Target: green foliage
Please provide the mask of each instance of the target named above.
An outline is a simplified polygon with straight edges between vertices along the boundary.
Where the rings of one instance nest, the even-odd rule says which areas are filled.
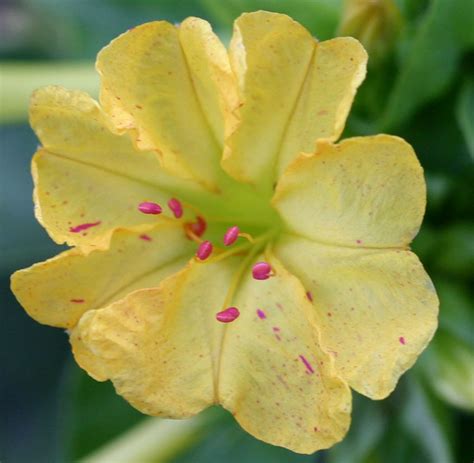
[[[474,17],[472,13],[472,2],[468,0],[432,0],[427,10],[420,20],[412,23],[408,20],[405,33],[401,40],[397,58],[399,71],[383,111],[379,126],[384,130],[390,131],[398,128],[409,119],[420,106],[437,97],[446,89],[455,76],[462,52],[472,43],[470,36],[474,27]],[[460,16],[463,20],[459,21]]]
[[[466,80],[459,93],[456,106],[456,117],[461,130],[462,130],[465,141],[469,150],[470,155],[474,158],[474,79]]]
[[[379,404],[354,393],[353,413],[351,427],[348,434],[343,441],[334,447],[328,454],[328,463],[345,463],[350,461],[361,462],[368,461],[378,443],[388,430],[389,418],[382,408]]]
[[[243,462],[254,463],[314,463],[315,459],[313,456],[301,455],[296,454],[283,448],[273,446],[257,440],[241,429],[230,414],[220,409],[218,411],[219,418],[211,431],[206,434],[205,438],[201,440],[194,446],[180,453],[178,453],[176,457],[169,460],[170,463],[205,463],[214,462],[239,463]]]
[[[474,412],[474,353],[472,347],[472,339],[471,344],[444,330],[440,330],[427,353],[422,364],[434,390],[441,399],[457,407]]]
[[[244,12],[260,10],[272,11],[287,14],[297,21],[301,23],[311,31],[321,40],[333,37],[337,28],[342,0],[226,0],[225,2],[218,0],[200,0],[207,13],[209,14],[213,23],[226,30],[230,30],[234,19]]]
[[[61,396],[64,402],[60,407],[59,426],[62,431],[61,441],[62,445],[62,461],[74,461],[90,453],[94,450],[104,445],[110,440],[143,420],[144,416],[134,409],[119,396],[115,392],[111,382],[100,383],[92,379],[83,371],[78,368],[75,364],[71,363],[67,369]]]

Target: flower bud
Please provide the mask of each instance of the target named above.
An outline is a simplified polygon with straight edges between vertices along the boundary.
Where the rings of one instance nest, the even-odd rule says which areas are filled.
[[[401,16],[399,11],[393,0],[346,0],[344,5],[341,19],[338,30],[338,36],[351,36],[359,40],[365,47],[369,55],[371,64],[379,62],[389,53],[399,33],[401,25]]]

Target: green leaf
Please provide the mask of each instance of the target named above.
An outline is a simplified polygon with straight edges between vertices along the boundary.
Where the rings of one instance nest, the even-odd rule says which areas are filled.
[[[425,456],[422,460],[413,459],[410,461],[428,461],[432,463],[450,463],[454,462],[451,445],[448,439],[446,425],[443,421],[443,416],[437,408],[435,401],[431,399],[422,386],[415,378],[413,374],[407,378],[407,384],[408,388],[401,416],[401,420],[407,433],[419,447]]]
[[[464,34],[459,31],[460,26],[467,31],[474,26],[472,11],[472,0],[432,0],[429,8],[422,19],[420,24],[416,23],[407,28],[401,42],[399,53],[399,72],[388,100],[381,123],[382,131],[392,131],[408,120],[420,106],[435,98],[445,91],[453,78],[462,53],[468,41]],[[461,24],[457,22],[459,18],[459,11],[464,11],[467,17]]]
[[[427,379],[440,398],[457,407],[470,411],[474,411],[474,353],[471,346],[447,332],[440,330],[437,334],[427,354],[422,363]]]
[[[362,462],[367,460],[368,456],[371,454],[386,430],[388,422],[387,417],[383,413],[380,403],[372,401],[354,393],[353,413],[351,426],[348,434],[344,440],[328,451],[327,460],[328,463]]]
[[[474,157],[474,80],[466,80],[459,93],[456,105],[456,117],[460,128],[462,132],[471,157]]]
[[[430,265],[433,259],[438,248],[438,235],[436,231],[427,225],[423,225],[418,234],[414,240],[411,246],[412,250],[416,253],[424,265]]]
[[[466,223],[456,223],[445,229],[440,233],[438,233],[438,249],[432,265],[434,269],[441,273],[468,280],[472,275],[474,268],[474,223],[464,222]]]
[[[143,420],[144,416],[134,409],[117,394],[110,382],[97,382],[91,378],[71,361],[64,384],[62,398],[63,403],[60,407],[59,426],[63,433],[61,440],[63,447],[63,461],[75,461],[79,458],[97,449],[129,428]]]
[[[434,281],[440,301],[440,327],[447,332],[464,342],[474,347],[474,321],[473,317],[474,309],[471,296],[466,288],[458,282],[454,282],[444,278],[435,278]]]
[[[256,439],[242,429],[230,414],[220,409],[221,417],[217,424],[213,427],[206,437],[191,448],[169,460],[169,463],[243,463],[272,463],[276,462],[281,463],[314,463],[319,460],[314,456],[302,455],[296,454],[283,448],[270,445]]]
[[[452,185],[452,179],[446,175],[441,174],[437,173],[426,173],[425,177],[426,177],[427,188],[428,204],[429,211],[441,211],[443,205],[448,197],[449,191]]]
[[[169,462],[176,455],[196,442],[201,440],[206,433],[210,431],[210,426],[216,419],[215,409],[209,409],[189,419],[178,420],[154,418],[147,418],[93,453],[84,458],[83,463],[128,463],[132,462],[149,463],[158,463]]]

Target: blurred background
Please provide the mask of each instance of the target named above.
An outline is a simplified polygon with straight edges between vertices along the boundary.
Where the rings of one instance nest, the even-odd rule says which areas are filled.
[[[119,454],[131,463],[158,461],[203,463],[226,462],[412,463],[427,462],[471,462],[474,457],[474,325],[473,290],[474,250],[474,165],[474,2],[470,0],[360,0],[347,2],[330,0],[0,0],[0,180],[1,402],[0,461],[5,462],[73,462],[92,454],[88,461],[115,463]],[[86,90],[97,97],[98,81],[93,65],[96,53],[115,36],[140,23],[163,18],[176,23],[191,15],[207,18],[225,42],[230,38],[232,22],[241,12],[261,9],[283,12],[304,24],[319,40],[350,34],[363,42],[370,55],[368,77],[358,93],[344,136],[363,135],[384,132],[405,137],[414,147],[425,169],[428,188],[428,206],[425,222],[413,246],[434,281],[441,300],[440,327],[432,343],[409,373],[402,378],[394,394],[387,400],[374,402],[354,394],[353,424],[346,439],[331,449],[307,457],[265,444],[244,433],[224,410],[212,409],[187,424],[145,418],[114,393],[110,383],[98,383],[87,377],[72,361],[65,332],[37,324],[26,315],[9,291],[9,276],[14,271],[54,255],[62,248],[54,244],[34,219],[29,161],[38,143],[27,122],[27,103],[33,89],[50,83]]]

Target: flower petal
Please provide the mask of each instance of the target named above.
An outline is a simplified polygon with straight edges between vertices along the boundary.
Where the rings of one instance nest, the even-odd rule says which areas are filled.
[[[334,356],[337,372],[357,391],[373,399],[381,399],[390,394],[399,378],[412,365],[431,339],[437,326],[438,300],[432,284],[415,254],[405,250],[352,249],[319,244],[303,238],[286,235],[275,245],[275,252],[291,272],[297,276],[311,295],[317,324],[321,332],[321,346]]]
[[[184,270],[168,278],[157,288],[137,291],[106,308],[86,313],[72,333],[71,341],[76,361],[94,378],[100,380],[111,379],[118,393],[122,395],[135,407],[146,414],[176,418],[190,416],[215,402],[213,371],[215,366],[219,337],[222,327],[213,317],[222,304],[234,267],[240,260],[230,258],[214,264],[191,261]]]
[[[12,291],[30,316],[41,323],[70,329],[86,311],[107,305],[136,289],[157,286],[161,280],[184,266],[186,262],[192,254],[195,247],[185,236],[180,225],[162,224],[152,228],[148,227],[141,232],[119,230],[114,233],[109,250],[103,251],[99,250],[93,251],[86,255],[77,248],[64,252],[53,258],[23,270],[17,271],[12,277]]]
[[[359,42],[351,38],[340,38],[318,43],[307,30],[287,16],[268,12],[256,12],[242,15],[235,23],[230,49],[231,66],[238,77],[241,105],[237,114],[240,122],[232,136],[228,139],[223,164],[224,169],[239,180],[259,184],[262,188],[271,189],[274,181],[301,151],[313,151],[317,139],[336,140],[342,131],[357,88],[364,78],[367,56]]]
[[[276,258],[270,257],[270,262],[275,275],[266,281],[258,281],[249,277],[244,281],[233,302],[239,309],[242,315],[226,331],[222,341],[219,393],[220,403],[231,412],[243,428],[256,437],[271,444],[285,447],[300,453],[312,453],[319,449],[328,448],[343,438],[349,426],[351,403],[350,391],[344,383],[335,376],[330,357],[320,349],[318,330],[302,285],[296,278],[289,274]]]
[[[366,247],[405,247],[417,234],[424,214],[426,199],[425,183],[422,169],[411,146],[400,138],[386,135],[347,139],[339,144],[319,143],[314,155],[300,157],[291,165],[281,179],[272,202],[292,232],[317,241],[347,246]]]
[[[312,320],[311,307],[298,280],[287,273],[275,259],[271,262],[277,275],[266,281],[257,281],[252,278],[249,263],[237,256],[212,263],[191,262],[188,268],[164,281],[159,288],[138,291],[104,309],[87,312],[74,330],[71,338],[76,358],[83,368],[100,381],[111,378],[117,390],[133,405],[145,413],[178,418],[191,415],[214,403],[219,403],[232,412],[241,425],[257,438],[305,454],[329,446],[342,438],[348,428],[351,398],[349,388],[334,375],[331,358],[320,350],[317,331]],[[223,306],[236,303],[240,311],[240,317],[228,324],[216,322],[215,315]]]
[[[196,18],[189,18],[178,28],[164,21],[147,23],[132,29],[115,39],[98,54],[97,67],[102,79],[101,100],[105,110],[110,113],[117,127],[124,130],[135,129],[137,145],[142,149],[158,151],[165,169],[182,176],[196,178],[211,189],[217,182],[223,137],[223,121],[234,103],[235,85],[224,46],[213,33],[207,22]]]
[[[154,153],[138,152],[127,135],[119,136],[109,131],[109,122],[95,101],[86,94],[57,87],[46,87],[35,92],[32,99],[30,113],[31,123],[44,147],[36,153],[32,165],[35,187],[36,216],[56,242],[72,245],[81,245],[84,249],[103,248],[107,247],[112,231],[118,227],[131,227],[156,223],[156,217],[147,216],[137,211],[137,206],[141,201],[150,200],[165,203],[170,197],[176,195],[194,199],[204,192],[192,182],[176,179],[162,171]]]

